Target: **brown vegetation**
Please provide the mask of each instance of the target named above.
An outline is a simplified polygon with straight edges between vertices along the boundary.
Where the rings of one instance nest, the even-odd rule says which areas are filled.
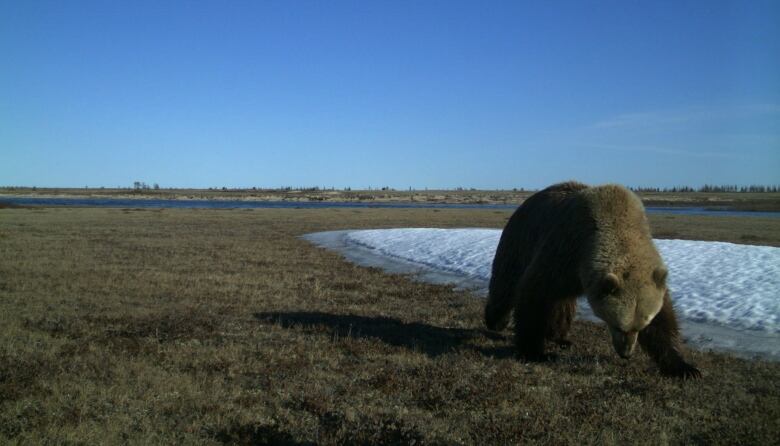
[[[482,298],[351,264],[331,252],[316,248],[296,236],[313,231],[366,227],[503,227],[510,211],[341,209],[305,210],[2,209],[0,219],[0,443],[269,444],[397,444],[622,443],[769,444],[780,434],[780,365],[702,352],[690,353],[705,374],[702,380],[687,383],[659,377],[651,361],[642,355],[627,363],[612,353],[605,326],[575,321],[570,338],[575,342],[551,363],[529,364],[512,359],[510,333],[494,334],[482,329]],[[778,219],[651,216],[653,226],[663,236],[718,239],[780,245]]]

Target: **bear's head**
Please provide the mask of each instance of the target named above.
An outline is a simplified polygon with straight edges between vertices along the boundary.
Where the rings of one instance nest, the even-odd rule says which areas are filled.
[[[608,325],[614,348],[619,355],[624,358],[629,358],[633,352],[638,338],[638,333],[648,325],[662,308],[666,287],[667,269],[663,266],[657,266],[652,268],[630,269],[617,273],[610,272],[594,279],[586,292],[589,303],[595,314]]]

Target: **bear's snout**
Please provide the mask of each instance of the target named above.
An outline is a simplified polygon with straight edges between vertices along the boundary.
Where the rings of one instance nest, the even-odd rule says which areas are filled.
[[[610,327],[610,333],[612,337],[613,345],[616,352],[621,357],[628,360],[632,355],[634,351],[638,336],[638,331],[633,331],[625,332],[617,328]]]

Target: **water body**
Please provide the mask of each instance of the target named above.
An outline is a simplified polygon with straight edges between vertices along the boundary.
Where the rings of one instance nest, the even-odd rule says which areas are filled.
[[[230,200],[195,200],[149,199],[97,198],[28,197],[0,196],[0,202],[26,206],[98,207],[123,208],[181,208],[214,209],[297,208],[307,209],[348,208],[430,209],[484,209],[511,210],[516,208],[517,204],[467,204],[408,202],[349,202],[327,201],[252,201]],[[656,213],[688,215],[771,217],[780,218],[780,212],[760,211],[740,211],[724,209],[711,209],[700,207],[646,207],[647,213]]]
[[[0,196],[0,202],[29,206],[101,207],[130,208],[186,208],[209,209],[248,209],[259,208],[312,209],[335,208],[442,208],[465,209],[513,209],[517,205],[489,204],[457,204],[398,202],[364,202],[312,201],[255,201],[233,200],[147,199],[93,198],[4,197]]]

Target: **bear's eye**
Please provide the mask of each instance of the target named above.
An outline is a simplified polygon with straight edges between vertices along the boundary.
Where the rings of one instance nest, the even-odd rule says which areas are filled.
[[[609,273],[602,280],[600,286],[600,295],[609,295],[614,293],[618,289],[619,285],[619,281],[616,275]]]

